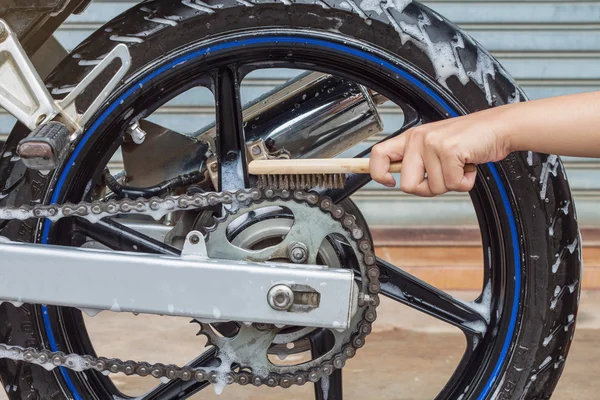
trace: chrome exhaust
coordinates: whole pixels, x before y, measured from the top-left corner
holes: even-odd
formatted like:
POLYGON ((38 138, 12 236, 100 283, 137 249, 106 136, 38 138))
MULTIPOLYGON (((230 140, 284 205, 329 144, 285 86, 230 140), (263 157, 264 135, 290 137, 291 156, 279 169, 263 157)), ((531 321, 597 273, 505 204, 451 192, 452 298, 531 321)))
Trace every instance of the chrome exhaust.
MULTIPOLYGON (((287 151, 291 158, 333 157, 365 139, 382 131, 383 125, 376 108, 375 102, 366 88, 346 79, 318 72, 306 72, 254 100, 244 107, 243 115, 246 139, 248 143, 262 140, 271 152, 287 151)), ((216 127, 212 126, 193 135, 199 138, 207 136, 216 137, 216 127)))
MULTIPOLYGON (((318 72, 306 72, 278 87, 244 106, 243 115, 246 139, 249 147, 259 142, 272 154, 284 152, 291 158, 333 157, 362 141, 382 131, 383 125, 376 107, 382 99, 371 94, 365 87, 346 79, 318 72)), ((181 143, 181 134, 142 120, 139 125, 146 133, 146 139, 142 144, 128 143, 123 144, 123 157, 128 183, 138 186, 148 186, 175 176, 196 171, 207 161, 207 157, 198 157, 197 146, 173 146, 174 142, 181 143), (151 165, 147 162, 149 153, 153 155, 151 165)), ((208 144, 213 153, 215 152, 216 128, 214 124, 188 136, 186 141, 193 140, 208 144)))

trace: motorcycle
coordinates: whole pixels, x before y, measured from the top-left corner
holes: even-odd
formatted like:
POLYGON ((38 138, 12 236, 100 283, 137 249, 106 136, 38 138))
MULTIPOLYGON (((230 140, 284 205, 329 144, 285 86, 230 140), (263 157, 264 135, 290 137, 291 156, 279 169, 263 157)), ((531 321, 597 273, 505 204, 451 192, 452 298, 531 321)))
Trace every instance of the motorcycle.
POLYGON ((368 157, 373 145, 428 122, 528 99, 495 58, 466 33, 423 4, 408 0, 146 0, 112 19, 68 53, 51 36, 69 15, 82 12, 91 0, 0 1, 0 105, 19 120, 0 150, 0 377, 10 399, 123 399, 110 374, 149 376, 164 380, 142 399, 188 398, 211 383, 218 391, 230 384, 289 388, 314 383, 316 399, 342 399, 342 367, 367 344, 382 296, 460 328, 468 342, 462 360, 436 399, 549 399, 562 371, 575 327, 581 276, 581 247, 574 206, 563 165, 556 155, 516 152, 501 162, 478 166, 478 180, 471 194, 485 253, 482 292, 474 302, 464 302, 377 257, 368 224, 351 196, 371 181, 367 174, 347 174, 344 184, 305 190, 282 187, 257 188, 257 178, 247 173, 250 160, 329 158, 350 152, 360 158, 368 157), (184 366, 98 357, 87 333, 82 312, 92 316, 102 311, 154 314, 193 318, 211 347, 184 366), (167 102, 198 87, 210 89, 215 97, 215 123, 185 135, 152 121, 151 115, 167 102), (275 68, 305 71, 258 99, 243 105, 239 88, 244 77, 258 71, 267 74, 275 68), (379 108, 391 104, 402 109, 403 123, 384 133, 379 108), (270 355, 290 355, 308 351, 311 357, 296 363, 272 363, 270 355), (124 170, 114 175, 106 165, 116 152, 122 152, 124 170))

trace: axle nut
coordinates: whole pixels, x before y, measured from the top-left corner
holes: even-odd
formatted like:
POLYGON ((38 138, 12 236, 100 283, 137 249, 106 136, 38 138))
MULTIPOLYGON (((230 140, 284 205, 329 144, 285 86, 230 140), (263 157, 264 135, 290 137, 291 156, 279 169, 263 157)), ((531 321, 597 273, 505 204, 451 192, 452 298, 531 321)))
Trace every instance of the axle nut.
POLYGON ((268 302, 271 307, 276 310, 281 311, 285 311, 289 310, 292 306, 294 301, 294 293, 292 289, 288 286, 283 284, 279 284, 274 286, 269 290, 268 295, 268 302))
POLYGON ((302 243, 294 242, 288 248, 288 258, 294 263, 303 263, 307 261, 308 257, 308 250, 307 246, 302 243))

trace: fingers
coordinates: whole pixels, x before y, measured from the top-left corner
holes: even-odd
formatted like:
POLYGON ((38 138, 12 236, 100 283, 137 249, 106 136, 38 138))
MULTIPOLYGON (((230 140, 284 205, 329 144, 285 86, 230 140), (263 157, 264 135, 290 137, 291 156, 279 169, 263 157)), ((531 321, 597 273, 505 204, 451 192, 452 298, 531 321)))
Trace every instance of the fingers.
POLYGON ((438 155, 432 147, 425 147, 423 159, 424 159, 425 169, 427 176, 428 187, 433 195, 439 195, 450 191, 446 184, 444 171, 442 163, 438 155))
POLYGON ((455 156, 450 153, 443 153, 441 157, 441 161, 445 185, 448 191, 466 192, 471 190, 475 182, 476 172, 464 172, 464 164, 455 156))
MULTIPOLYGON (((472 172, 465 172, 464 167, 464 163, 452 152, 436 150, 435 146, 425 144, 423 152, 423 156, 425 171, 428 176, 424 179, 427 181, 430 194, 434 196, 444 194, 450 191, 461 192, 468 192, 473 188, 476 177, 476 171, 472 172)), ((423 189, 421 193, 411 192, 418 195, 423 195, 423 189)), ((404 179, 404 173, 401 178, 404 179)))
POLYGON ((430 197, 434 195, 429 186, 429 182, 425 177, 425 164, 421 152, 414 148, 416 146, 410 146, 407 151, 403 160, 402 170, 400 184, 400 189, 407 193, 425 197, 430 197))
POLYGON ((449 191, 467 192, 473 188, 476 177, 476 172, 464 172, 465 160, 470 159, 464 152, 459 150, 456 145, 457 141, 448 138, 448 134, 441 123, 429 124, 429 129, 425 126, 414 128, 397 137, 374 146, 371 154, 370 165, 370 173, 374 180, 387 186, 395 186, 396 182, 389 170, 391 162, 402 160, 402 170, 400 188, 407 193, 428 197, 443 194, 449 191))
POLYGON ((403 159, 405 145, 406 139, 404 135, 388 140, 373 147, 370 158, 370 173, 374 181, 393 188, 396 184, 395 179, 389 171, 391 161, 399 161, 403 159))

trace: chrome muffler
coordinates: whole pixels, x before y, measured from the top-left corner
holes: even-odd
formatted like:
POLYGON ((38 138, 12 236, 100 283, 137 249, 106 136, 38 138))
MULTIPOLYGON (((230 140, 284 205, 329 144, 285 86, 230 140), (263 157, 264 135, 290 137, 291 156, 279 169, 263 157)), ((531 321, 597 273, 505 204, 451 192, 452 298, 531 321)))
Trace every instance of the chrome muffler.
MULTIPOLYGON (((278 87, 244 106, 243 115, 246 139, 249 148, 259 142, 271 154, 287 153, 290 158, 331 158, 364 140, 382 131, 383 125, 376 107, 380 101, 364 87, 346 79, 318 72, 306 72, 278 87)), ((142 144, 128 143, 123 144, 123 157, 128 183, 138 186, 149 186, 181 174, 197 171, 206 162, 210 152, 204 157, 199 157, 196 146, 174 146, 173 142, 189 141, 208 144, 213 153, 215 152, 216 128, 213 124, 184 138, 178 133, 142 120, 139 126, 146 132, 146 139, 142 144), (148 160, 148 154, 153 154, 151 166, 148 160)), ((249 150, 250 159, 254 158, 249 150)))
MULTIPOLYGON (((301 158, 332 157, 373 135, 382 131, 383 125, 376 108, 373 98, 366 88, 346 79, 317 72, 306 72, 258 98, 245 106, 243 113, 246 139, 249 143, 262 140, 270 152, 277 152, 283 150, 287 151, 291 158, 301 158)), ((199 138, 208 135, 216 138, 216 128, 213 126, 194 135, 199 138)))

